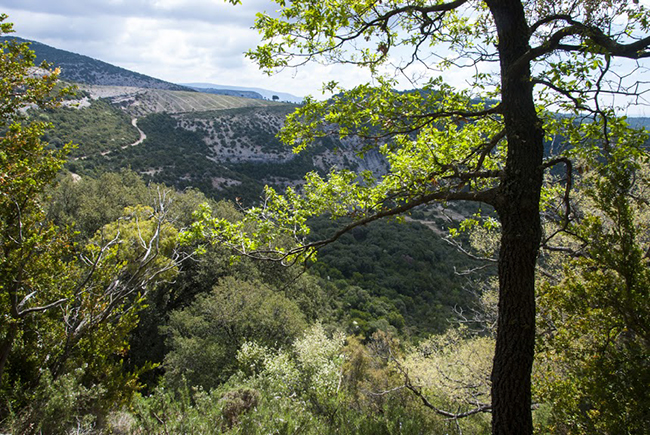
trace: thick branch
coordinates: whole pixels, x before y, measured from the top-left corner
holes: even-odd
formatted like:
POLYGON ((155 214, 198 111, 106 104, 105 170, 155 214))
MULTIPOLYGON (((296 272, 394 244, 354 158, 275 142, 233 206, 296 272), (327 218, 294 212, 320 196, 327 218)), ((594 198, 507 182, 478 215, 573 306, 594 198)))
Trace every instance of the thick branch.
POLYGON ((544 24, 559 20, 565 21, 569 26, 561 29, 554 33, 542 45, 532 48, 513 64, 510 68, 509 73, 515 73, 533 60, 549 54, 557 50, 568 52, 583 52, 588 49, 583 45, 575 45, 561 44, 566 37, 577 36, 588 39, 600 48, 603 54, 607 54, 616 57, 635 59, 650 57, 648 49, 650 45, 650 37, 643 38, 628 44, 621 44, 597 27, 585 24, 574 20, 569 15, 555 15, 539 21, 531 26, 532 33, 544 24))
POLYGON ((334 242, 343 235, 355 228, 368 224, 377 220, 402 214, 418 206, 434 201, 448 201, 455 200, 476 201, 488 204, 495 204, 498 190, 494 188, 477 192, 464 191, 456 192, 440 191, 421 195, 397 207, 388 209, 384 209, 376 213, 351 223, 337 231, 329 238, 309 243, 292 249, 286 252, 281 252, 277 250, 258 250, 250 252, 232 247, 242 255, 254 258, 272 261, 284 262, 287 258, 297 256, 306 252, 317 249, 334 242))
POLYGON ((384 14, 378 16, 373 20, 367 23, 369 26, 376 25, 380 23, 385 23, 393 17, 401 14, 417 12, 425 16, 432 13, 448 12, 457 9, 469 1, 467 0, 456 0, 451 2, 426 6, 413 5, 409 5, 393 9, 384 14))
POLYGON ((567 14, 559 14, 547 16, 538 21, 530 26, 530 30, 529 34, 532 36, 539 28, 547 24, 549 24, 555 21, 571 21, 571 16, 567 14))
MULTIPOLYGON (((506 137, 506 133, 505 128, 498 133, 488 142, 482 147, 482 151, 478 161, 475 167, 476 172, 477 171, 482 168, 484 162, 487 156, 497 145, 500 141, 506 137)), ((481 148, 478 149, 481 150, 481 148)))

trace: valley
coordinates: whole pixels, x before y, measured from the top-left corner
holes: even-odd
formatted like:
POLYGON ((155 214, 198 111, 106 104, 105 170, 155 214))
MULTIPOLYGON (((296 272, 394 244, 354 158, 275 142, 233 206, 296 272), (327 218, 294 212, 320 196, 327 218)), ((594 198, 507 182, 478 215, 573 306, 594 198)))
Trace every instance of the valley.
POLYGON ((362 159, 356 153, 362 144, 357 141, 325 138, 302 154, 295 154, 289 146, 280 143, 276 136, 284 122, 284 118, 297 107, 291 104, 223 95, 153 89, 79 84, 76 99, 66 101, 66 106, 57 111, 39 115, 40 119, 46 119, 54 123, 57 136, 48 139, 55 147, 72 140, 76 145, 69 168, 78 175, 96 175, 108 170, 114 171, 127 166, 141 174, 147 179, 181 188, 196 187, 215 198, 243 198, 250 204, 257 200, 265 183, 281 188, 301 183, 305 173, 316 170, 324 174, 334 167, 358 170, 386 171, 387 165, 376 152, 370 152, 362 159), (137 128, 133 124, 133 119, 138 119, 137 128), (128 146, 137 143, 138 149, 128 146), (165 130, 165 134, 152 130, 165 130))
MULTIPOLYGON (((594 410, 612 411, 601 419, 614 428, 619 415, 643 427, 647 364, 648 284, 649 185, 647 132, 630 130, 625 118, 575 119, 538 109, 546 138, 535 141, 537 166, 510 171, 508 163, 528 153, 511 152, 502 103, 431 87, 400 92, 387 85, 360 87, 322 102, 289 103, 293 95, 255 88, 211 89, 208 84, 180 85, 139 74, 100 61, 33 42, 37 61, 45 59, 62 69, 58 78, 34 67, 27 47, 1 38, 6 80, 0 156, 0 306, 5 322, 0 322, 0 432, 34 435, 179 434, 359 434, 490 433, 496 368, 522 368, 526 397, 500 401, 525 408, 519 414, 534 418, 537 433, 562 433, 569 418, 602 418, 594 410), (525 362, 513 357, 496 364, 497 333, 527 334, 525 362), (507 311, 511 323, 503 323, 504 282, 520 296, 527 292, 526 304, 507 311), (531 180, 543 186, 531 203, 510 194, 531 180), (637 401, 629 404, 613 400, 600 383, 637 401), (503 269, 504 259, 530 272, 527 276, 503 269), (534 207, 537 226, 518 215, 534 207), (536 250, 535 258, 517 254, 520 247, 536 250), (523 230, 506 233, 502 226, 514 222, 523 230), (281 143, 278 133, 285 132, 295 143, 281 143), (300 115, 301 127, 292 124, 292 114, 300 115), (513 286, 523 276, 531 286, 513 286)), ((649 125, 647 117, 630 121, 630 125, 649 125)))
MULTIPOLYGON (((146 80, 147 88, 127 85, 142 78, 127 76, 123 85, 116 85, 114 76, 105 85, 95 79, 90 83, 75 82, 76 96, 67 99, 63 108, 34 114, 36 118, 53 123, 53 128, 45 138, 56 148, 70 141, 76 145, 66 166, 76 180, 100 179, 107 173, 134 172, 147 183, 160 183, 180 191, 197 190, 211 199, 235 202, 240 206, 252 206, 259 203, 265 184, 280 190, 290 186, 299 189, 307 172, 314 171, 324 176, 334 168, 385 174, 389 166, 375 149, 361 156, 359 152, 365 145, 363 141, 351 138, 323 137, 305 151, 296 154, 289 145, 282 144, 277 137, 286 117, 299 106, 289 103, 175 89, 146 80)), ((463 280, 455 282, 453 270, 467 268, 470 262, 441 239, 451 221, 435 207, 419 217, 425 225, 412 220, 407 224, 376 224, 369 227, 369 237, 375 241, 359 251, 344 243, 323 249, 320 263, 311 271, 323 278, 341 280, 337 287, 344 289, 351 285, 358 286, 367 295, 352 306, 357 317, 350 319, 368 335, 391 313, 395 325, 412 335, 446 329, 445 323, 455 305, 471 303, 472 295, 462 291, 463 280), (405 246, 418 244, 415 240, 408 242, 415 234, 442 254, 411 254, 405 246), (374 299, 380 297, 389 308, 369 315, 374 299), (437 303, 424 303, 424 299, 441 301, 437 303)), ((314 224, 314 237, 325 237, 337 226, 324 220, 314 224)), ((93 65, 103 71, 114 71, 103 64, 95 64, 82 58, 83 65, 93 65)), ((35 45, 40 57, 59 52, 51 50, 39 53, 40 45, 35 45)), ((65 62, 75 60, 73 55, 64 55, 65 62)), ((62 63, 64 78, 67 64, 62 63)))

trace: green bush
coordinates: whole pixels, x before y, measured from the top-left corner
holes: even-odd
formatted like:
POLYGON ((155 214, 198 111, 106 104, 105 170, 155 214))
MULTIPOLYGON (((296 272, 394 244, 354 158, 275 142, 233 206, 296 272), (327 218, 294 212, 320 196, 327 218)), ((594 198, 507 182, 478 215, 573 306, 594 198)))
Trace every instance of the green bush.
POLYGON ((291 343, 306 326, 304 317, 297 305, 279 292, 273 290, 260 281, 246 281, 232 277, 226 277, 215 286, 211 293, 198 295, 195 302, 189 307, 171 313, 168 326, 165 328, 169 336, 170 351, 165 358, 166 377, 170 385, 178 385, 184 377, 192 385, 199 385, 207 389, 214 388, 228 379, 236 369, 236 352, 244 342, 252 340, 269 347, 279 347, 291 343))
POLYGON ((96 384, 88 387, 81 382, 85 372, 85 367, 80 367, 55 379, 48 370, 43 370, 37 387, 31 393, 28 406, 19 410, 9 421, 9 428, 13 433, 26 435, 31 434, 59 434, 68 433, 75 429, 82 428, 89 430, 95 427, 97 420, 103 417, 112 404, 107 400, 105 387, 96 384))

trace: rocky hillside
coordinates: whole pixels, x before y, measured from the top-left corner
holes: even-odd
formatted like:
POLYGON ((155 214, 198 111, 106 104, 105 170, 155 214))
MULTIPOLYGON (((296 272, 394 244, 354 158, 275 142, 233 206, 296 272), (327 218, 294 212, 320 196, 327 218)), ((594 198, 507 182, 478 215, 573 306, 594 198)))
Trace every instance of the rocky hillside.
POLYGON ((90 58, 61 50, 33 41, 31 46, 39 60, 47 60, 62 69, 62 78, 77 84, 79 90, 76 99, 67 101, 62 109, 38 114, 56 127, 46 135, 48 140, 55 148, 71 141, 78 145, 71 155, 69 169, 78 174, 96 175, 109 171, 131 168, 151 180, 182 188, 197 188, 215 198, 249 198, 252 203, 259 198, 265 183, 280 187, 300 184, 308 171, 329 172, 333 167, 384 172, 387 165, 378 154, 369 153, 361 160, 356 153, 361 144, 353 140, 341 141, 337 138, 324 138, 304 153, 295 155, 289 146, 280 143, 276 136, 286 117, 297 106, 265 99, 251 90, 256 98, 200 92, 139 74, 90 58))
MULTIPOLYGON (((64 108, 42 115, 56 126, 48 138, 55 147, 73 140, 78 145, 68 166, 71 171, 81 175, 95 175, 128 167, 151 180, 182 188, 198 188, 211 197, 232 199, 239 197, 251 202, 257 201, 266 183, 281 188, 300 184, 308 171, 318 171, 324 174, 334 167, 385 171, 385 162, 377 155, 370 153, 362 160, 356 154, 357 144, 351 141, 342 142, 337 139, 325 138, 303 153, 294 154, 290 147, 279 142, 276 135, 294 106, 267 102, 267 106, 253 106, 207 111, 193 111, 135 114, 132 108, 119 106, 113 99, 89 99, 89 105, 64 108)), ((247 100, 260 102, 264 100, 247 100)))
POLYGON ((79 85, 82 94, 94 99, 102 98, 107 100, 116 107, 135 117, 144 116, 148 114, 165 112, 174 114, 178 113, 214 111, 251 107, 277 106, 282 104, 260 99, 254 99, 228 95, 223 95, 184 91, 145 88, 126 86, 113 86, 79 85))

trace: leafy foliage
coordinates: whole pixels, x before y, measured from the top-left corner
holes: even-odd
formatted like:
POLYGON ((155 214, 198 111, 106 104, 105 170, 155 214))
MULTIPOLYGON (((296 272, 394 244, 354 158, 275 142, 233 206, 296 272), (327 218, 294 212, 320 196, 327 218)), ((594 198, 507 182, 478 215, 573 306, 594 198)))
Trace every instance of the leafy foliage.
POLYGON ((648 154, 636 147, 645 140, 642 134, 636 144, 626 135, 627 146, 618 148, 610 153, 587 153, 583 162, 591 168, 583 177, 581 184, 583 195, 579 204, 581 216, 571 227, 567 244, 577 249, 576 257, 564 265, 559 283, 547 283, 542 287, 540 328, 544 333, 539 340, 540 355, 539 394, 553 405, 554 431, 558 433, 620 433, 623 427, 626 433, 643 433, 650 422, 647 416, 648 402, 646 390, 650 352, 648 329, 650 308, 647 289, 650 284, 647 249, 650 232, 648 225, 648 154))
MULTIPOLYGON (((148 184, 135 172, 125 169, 116 173, 103 173, 98 178, 86 177, 76 177, 69 174, 60 174, 57 185, 48 190, 51 200, 46 208, 47 215, 57 226, 73 228, 77 233, 77 237, 82 240, 90 238, 103 226, 119 219, 127 207, 155 204, 162 191, 167 196, 169 211, 175 224, 181 227, 191 224, 193 211, 208 198, 196 190, 187 190, 183 192, 177 192, 159 184, 148 184)), ((228 213, 217 206, 218 211, 222 211, 225 217, 228 213)))
POLYGON ((236 356, 240 371, 221 387, 208 392, 198 389, 181 388, 176 395, 168 389, 159 388, 152 395, 139 399, 135 405, 135 420, 130 429, 135 433, 158 433, 184 431, 208 431, 212 433, 257 433, 349 434, 362 433, 385 434, 397 433, 408 434, 437 433, 455 429, 453 424, 430 415, 410 396, 402 394, 383 395, 381 389, 396 380, 389 366, 370 349, 362 347, 357 341, 346 339, 343 334, 335 332, 330 334, 320 325, 315 324, 285 349, 274 349, 251 342, 244 342, 236 356))
MULTIPOLYGON (((123 370, 121 358, 128 348, 127 337, 136 324, 146 293, 159 282, 174 277, 180 259, 177 247, 177 229, 169 221, 164 191, 159 190, 153 209, 142 205, 118 211, 115 222, 98 221, 79 242, 74 242, 70 233, 49 220, 44 209, 45 197, 63 164, 67 148, 50 150, 42 139, 48 124, 24 117, 26 107, 52 108, 60 102, 61 93, 54 90, 58 71, 32 72, 34 56, 27 45, 5 40, 1 45, 0 91, 4 105, 0 109, 1 148, 0 199, 0 308, 3 321, 0 327, 0 388, 2 420, 13 414, 6 424, 15 424, 19 433, 59 432, 76 421, 76 416, 91 411, 99 415, 109 407, 125 402, 137 388, 138 369, 131 372, 123 370), (69 403, 62 400, 69 395, 69 403)), ((11 24, 1 23, 2 34, 11 31, 11 24)))
MULTIPOLYGON (((461 273, 477 264, 440 238, 439 234, 419 223, 375 222, 363 227, 359 227, 340 237, 337 243, 322 248, 318 255, 318 261, 311 266, 312 271, 335 286, 336 298, 341 301, 338 314, 348 322, 350 332, 370 337, 376 329, 385 329, 389 324, 398 331, 417 336, 442 332, 450 326, 449 320, 454 317, 453 307, 469 307, 475 296, 466 289, 470 281, 461 273)), ((326 219, 315 219, 310 224, 313 240, 325 237, 336 224, 326 219)))
POLYGON ((188 308, 171 313, 167 328, 170 341, 170 350, 165 359, 166 377, 169 385, 179 385, 182 378, 186 379, 192 385, 199 385, 207 389, 214 388, 228 379, 234 373, 235 353, 246 340, 258 341, 261 345, 277 347, 290 343, 305 327, 304 318, 297 305, 282 295, 255 281, 249 282, 229 276, 219 282, 209 294, 200 295, 188 308))
MULTIPOLYGON (((42 77, 28 74, 33 65, 34 55, 26 45, 3 41, 0 45, 1 54, 0 65, 0 130, 3 134, 0 138, 0 246, 0 308, 3 321, 0 327, 0 385, 5 389, 7 380, 6 365, 16 341, 22 339, 24 333, 31 330, 31 320, 61 305, 70 289, 64 284, 56 285, 66 273, 62 258, 69 254, 68 240, 57 233, 56 229, 43 220, 40 196, 62 166, 66 149, 59 152, 47 150, 40 138, 47 125, 41 122, 25 122, 21 111, 32 105, 43 107, 53 107, 59 103, 59 96, 52 94, 57 78, 58 71, 47 71, 42 77)), ((5 34, 13 31, 11 23, 4 23, 7 15, 0 15, 0 33, 5 34)))

